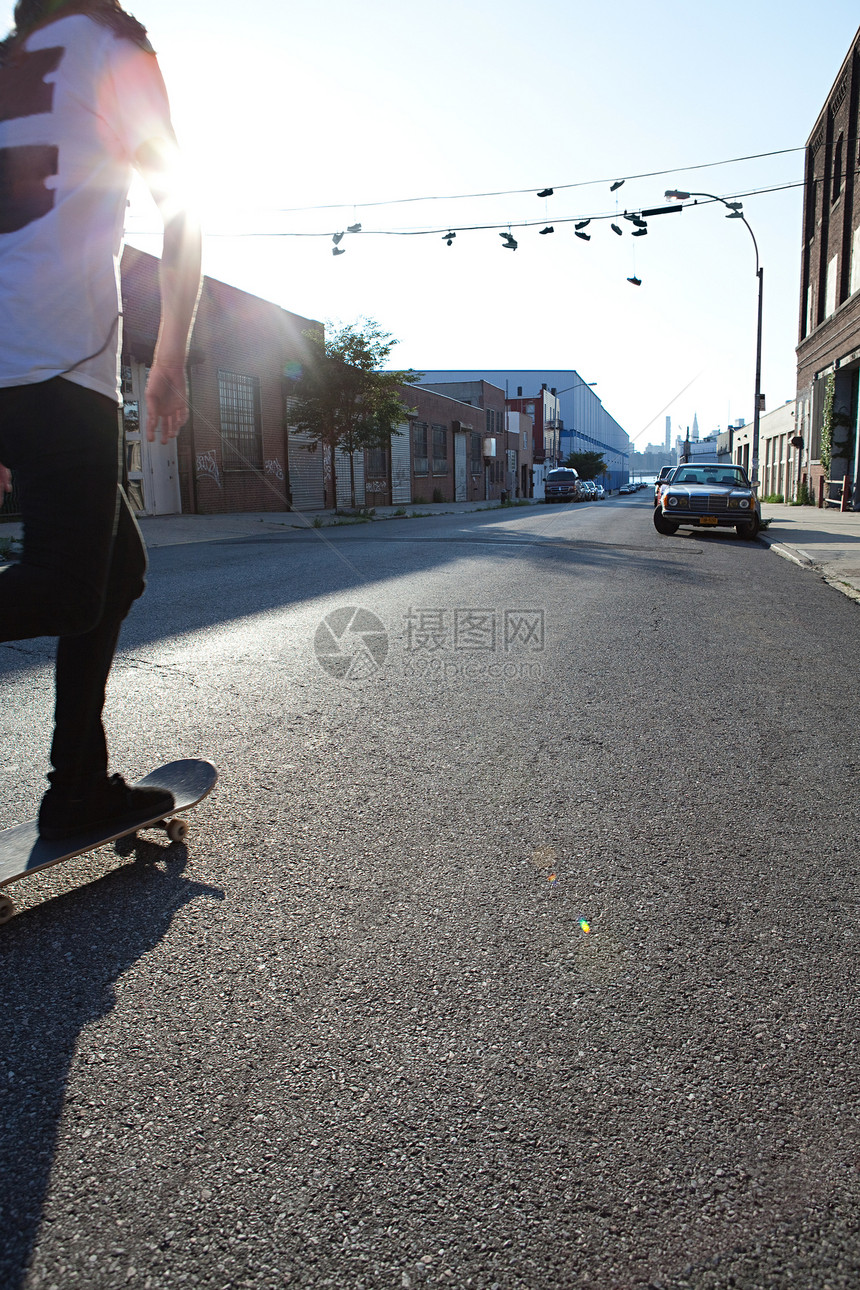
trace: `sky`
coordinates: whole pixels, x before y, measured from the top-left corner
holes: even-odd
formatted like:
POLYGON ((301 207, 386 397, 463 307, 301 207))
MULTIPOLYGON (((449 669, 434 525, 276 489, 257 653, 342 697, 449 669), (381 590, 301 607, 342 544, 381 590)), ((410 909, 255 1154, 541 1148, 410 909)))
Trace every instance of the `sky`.
MULTIPOLYGON (((147 27, 159 57, 204 222, 204 272, 327 325, 373 318, 398 341, 390 360, 398 368, 576 369, 639 447, 663 441, 666 414, 680 431, 697 419, 702 434, 753 414, 757 279, 754 243, 745 225, 714 203, 648 219, 648 235, 632 239, 633 224, 615 216, 666 204, 665 189, 703 190, 723 197, 786 186, 741 199, 764 266, 763 388, 768 411, 795 395, 804 146, 858 27, 857 5, 835 0, 811 14, 807 1, 726 0, 719 6, 692 6, 687 2, 584 4, 569 0, 440 0, 421 6, 384 0, 300 5, 284 0, 136 0, 128 6, 147 27), (574 237, 572 220, 590 218, 589 241, 574 237), (363 231, 345 235, 334 257, 332 235, 360 222, 363 231), (509 251, 499 233, 510 230, 518 245, 509 251), (458 232, 450 248, 442 233, 458 232)), ((158 254, 158 220, 145 192, 135 188, 128 219, 128 241, 158 254)))

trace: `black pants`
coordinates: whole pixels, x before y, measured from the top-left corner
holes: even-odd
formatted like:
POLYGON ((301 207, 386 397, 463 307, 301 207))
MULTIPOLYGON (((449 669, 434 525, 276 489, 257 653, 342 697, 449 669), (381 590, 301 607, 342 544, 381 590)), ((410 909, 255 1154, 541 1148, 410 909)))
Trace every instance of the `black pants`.
POLYGON ((107 772, 107 750, 102 718, 107 682, 122 622, 145 587, 146 553, 140 532, 122 487, 122 447, 116 403, 60 377, 37 384, 0 389, 0 461, 14 472, 24 526, 23 559, 0 573, 0 642, 57 635, 55 728, 51 754, 53 783, 74 789, 107 772))

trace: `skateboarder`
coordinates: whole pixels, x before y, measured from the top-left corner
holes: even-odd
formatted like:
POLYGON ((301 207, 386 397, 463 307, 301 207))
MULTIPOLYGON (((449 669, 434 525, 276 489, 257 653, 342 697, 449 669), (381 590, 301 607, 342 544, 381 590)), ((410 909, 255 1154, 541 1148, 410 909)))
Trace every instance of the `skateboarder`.
MULTIPOLYGON (((113 0, 17 0, 14 31, 0 47, 0 463, 0 492, 8 486, 8 468, 15 474, 24 526, 23 559, 0 573, 0 642, 57 635, 55 727, 48 788, 38 818, 43 837, 61 838, 139 809, 149 816, 161 809, 158 791, 131 789, 119 775, 109 776, 102 710, 121 623, 145 585, 146 556, 140 532, 120 484, 119 371, 121 316, 118 275, 123 219, 133 167, 144 176, 164 221, 161 322, 146 393, 148 438, 168 442, 188 419, 185 361, 200 285, 200 235, 181 195, 179 159, 163 82, 144 28, 113 0)), ((165 812, 173 801, 162 791, 165 812)))

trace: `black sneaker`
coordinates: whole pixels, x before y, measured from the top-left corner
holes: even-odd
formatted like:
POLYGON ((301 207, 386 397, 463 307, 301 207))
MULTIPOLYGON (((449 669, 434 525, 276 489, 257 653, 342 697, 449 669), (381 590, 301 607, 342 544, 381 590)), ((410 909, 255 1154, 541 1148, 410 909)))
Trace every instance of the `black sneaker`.
POLYGON ((41 836, 48 840, 56 840, 86 832, 104 829, 109 832, 115 823, 118 827, 135 816, 143 820, 172 813, 175 804, 173 795, 165 790, 154 788, 137 788, 129 786, 120 775, 115 774, 76 794, 53 785, 44 796, 39 810, 39 828, 41 836))

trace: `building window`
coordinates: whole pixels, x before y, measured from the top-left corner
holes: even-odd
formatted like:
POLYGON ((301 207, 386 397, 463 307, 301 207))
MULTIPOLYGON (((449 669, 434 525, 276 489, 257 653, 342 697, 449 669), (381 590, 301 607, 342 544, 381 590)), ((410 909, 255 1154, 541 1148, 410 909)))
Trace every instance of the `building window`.
POLYGON ((218 377, 221 428, 223 451, 223 465, 225 470, 261 470, 263 466, 263 452, 259 378, 246 376, 219 370, 218 377))
POLYGON ((433 452, 433 475, 446 475, 448 471, 448 441, 447 430, 445 426, 433 425, 432 430, 433 452))
POLYGON ((837 305, 838 263, 838 255, 833 257, 827 265, 825 291, 825 317, 829 317, 835 312, 837 305))
POLYGON ((386 448, 381 446, 368 449, 366 453, 366 462, 367 474, 369 478, 387 478, 388 472, 388 456, 386 448))
POLYGON ((429 467, 428 458, 428 428, 427 423, 415 422, 413 426, 413 471, 416 476, 427 476, 429 467))
POLYGON ((854 230, 852 242, 850 290, 852 294, 860 288, 860 226, 854 230))
POLYGON ((818 376, 816 382, 812 404, 807 403, 805 407, 803 436, 807 445, 808 461, 819 461, 821 449, 821 412, 825 391, 824 376, 818 376))
POLYGON ((473 476, 481 475, 483 464, 481 434, 472 431, 471 438, 471 462, 470 469, 473 476))
POLYGON ((844 137, 841 131, 834 148, 833 170, 831 194, 831 199, 834 203, 841 194, 842 186, 842 180, 844 141, 844 137))
POLYGON ((491 437, 501 436, 503 429, 503 422, 502 413, 498 410, 488 409, 488 431, 491 437))

